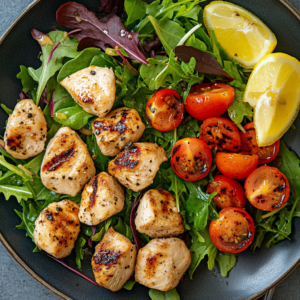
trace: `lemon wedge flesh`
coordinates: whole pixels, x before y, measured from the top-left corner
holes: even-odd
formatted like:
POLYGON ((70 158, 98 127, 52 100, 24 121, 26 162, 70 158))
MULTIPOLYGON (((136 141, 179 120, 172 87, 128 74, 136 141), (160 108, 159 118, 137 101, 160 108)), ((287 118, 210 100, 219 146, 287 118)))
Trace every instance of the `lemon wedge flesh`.
POLYGON ((250 12, 241 7, 225 1, 214 1, 205 7, 204 12, 204 23, 210 35, 212 34, 212 30, 214 30, 218 41, 224 49, 230 58, 233 58, 242 66, 249 69, 253 68, 258 61, 267 54, 271 53, 276 46, 277 42, 275 35, 271 31, 262 21, 250 12))
POLYGON ((283 53, 274 53, 266 56, 256 65, 248 81, 243 101, 248 102, 254 109, 254 126, 256 130, 257 140, 259 146, 265 146, 270 145, 281 138, 281 137, 289 128, 297 116, 300 104, 300 62, 295 58, 283 53))

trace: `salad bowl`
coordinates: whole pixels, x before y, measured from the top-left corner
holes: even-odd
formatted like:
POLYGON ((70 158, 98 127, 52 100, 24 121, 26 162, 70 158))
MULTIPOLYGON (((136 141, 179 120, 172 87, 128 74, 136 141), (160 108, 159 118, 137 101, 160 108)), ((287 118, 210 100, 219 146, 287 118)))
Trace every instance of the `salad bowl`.
MULTIPOLYGON (((297 229, 300 225, 300 219, 293 219, 291 240, 286 240, 271 248, 262 247, 253 253, 249 250, 239 255, 236 267, 231 270, 228 277, 222 277, 216 264, 211 272, 206 268, 207 260, 202 261, 195 273, 193 280, 186 279, 178 286, 177 290, 182 299, 230 299, 234 300, 257 299, 289 275, 300 262, 300 233, 297 229)), ((137 284, 131 291, 124 290, 114 293, 105 289, 96 287, 62 266, 42 253, 32 253, 34 246, 30 238, 24 238, 24 232, 15 228, 20 222, 19 218, 14 211, 19 209, 19 204, 15 200, 5 201, 4 195, 0 194, 0 241, 17 262, 35 279, 46 288, 62 299, 149 299, 147 288, 137 284)), ((32 39, 30 32, 32 28, 37 28, 43 32, 49 32, 53 26, 59 27, 55 19, 56 10, 64 3, 69 1, 55 0, 50 1, 42 0, 36 0, 26 9, 8 29, 0 39, 0 102, 13 109, 22 86, 16 76, 19 71, 19 66, 24 65, 39 68, 37 54, 40 50, 38 44, 32 39)), ((252 12, 270 27, 278 39, 278 44, 274 52, 283 52, 300 59, 300 39, 298 34, 300 27, 300 14, 285 0, 251 0, 233 0, 232 2, 241 6, 252 12)), ((297 134, 297 130, 300 126, 300 116, 295 121, 296 130, 290 129, 283 138, 289 148, 293 150, 300 156, 300 140, 297 134)), ((90 262, 90 256, 86 256, 82 263, 82 273, 92 278, 92 270, 90 262)), ((75 2, 85 5, 91 11, 96 11, 99 6, 99 0, 79 0, 75 2)), ((7 116, 4 111, 0 109, 0 128, 4 128, 7 116)), ((75 269, 74 253, 64 261, 75 269)), ((200 3, 203 7, 211 1, 200 3)), ((4 130, 0 129, 0 134, 3 136, 4 130)))

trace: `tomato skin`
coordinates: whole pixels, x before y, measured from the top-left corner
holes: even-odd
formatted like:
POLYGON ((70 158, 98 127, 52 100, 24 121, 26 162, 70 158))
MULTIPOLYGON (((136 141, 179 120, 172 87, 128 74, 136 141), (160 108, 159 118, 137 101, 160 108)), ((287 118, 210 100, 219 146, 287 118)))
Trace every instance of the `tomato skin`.
POLYGON ((288 181, 285 175, 278 170, 277 168, 268 166, 261 166, 252 172, 247 178, 245 182, 246 197, 253 206, 259 209, 267 211, 273 211, 278 209, 282 207, 287 202, 290 195, 290 186, 288 181))
POLYGON ((252 242, 254 238, 255 230, 254 222, 251 216, 244 210, 240 208, 229 207, 221 210, 219 214, 219 219, 211 221, 209 228, 209 233, 213 243, 219 250, 228 253, 239 253, 247 249, 252 242))
POLYGON ((257 155, 251 155, 239 153, 232 153, 218 152, 215 158, 217 167, 222 174, 231 178, 239 179, 243 179, 245 178, 256 169, 259 159, 257 155))
POLYGON ((233 179, 223 175, 218 175, 214 177, 214 181, 208 184, 207 189, 207 193, 210 194, 214 192, 219 192, 213 199, 214 202, 217 208, 222 209, 228 207, 236 207, 241 208, 245 207, 245 193, 243 188, 240 183, 233 179))
POLYGON ((177 141, 174 145, 171 152, 171 165, 175 173, 181 178, 187 181, 196 181, 204 178, 209 172, 211 168, 212 164, 212 155, 210 150, 208 146, 202 141, 194 137, 190 137, 192 138, 187 138, 177 141))
POLYGON ((277 141, 273 144, 269 146, 263 147, 259 147, 256 140, 256 135, 254 125, 254 123, 252 122, 245 124, 244 128, 246 131, 246 133, 240 132, 241 144, 241 151, 245 151, 249 153, 255 154, 259 156, 259 160, 258 164, 260 165, 269 163, 274 160, 277 156, 279 151, 280 146, 280 142, 279 140, 277 141))
POLYGON ((186 99, 185 104, 186 109, 190 115, 199 120, 204 120, 208 118, 214 117, 218 117, 225 113, 233 101, 235 94, 234 89, 230 86, 226 84, 220 83, 203 83, 195 86, 191 88, 190 92, 186 99))
POLYGON ((240 137, 238 129, 235 124, 231 121, 227 119, 219 117, 211 118, 205 120, 201 126, 201 130, 199 138, 205 142, 209 146, 211 150, 222 151, 227 150, 231 152, 236 152, 240 149, 241 143, 240 137))
POLYGON ((151 126, 156 129, 160 131, 169 131, 174 129, 178 127, 182 121, 184 116, 184 105, 179 94, 175 91, 171 89, 163 89, 156 92, 148 101, 146 105, 146 117, 151 126))

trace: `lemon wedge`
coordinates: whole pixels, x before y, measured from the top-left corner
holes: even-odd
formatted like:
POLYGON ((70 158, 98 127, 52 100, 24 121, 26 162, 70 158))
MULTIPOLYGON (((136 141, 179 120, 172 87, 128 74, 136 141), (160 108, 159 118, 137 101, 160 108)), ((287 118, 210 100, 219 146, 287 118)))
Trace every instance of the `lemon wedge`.
POLYGON ((283 134, 289 129, 296 117, 300 106, 300 62, 295 58, 283 53, 274 53, 266 56, 257 63, 248 81, 243 100, 251 105, 254 109, 254 126, 256 130, 257 140, 259 146, 267 146, 272 144, 276 141, 280 139, 283 134))
POLYGON ((231 59, 232 57, 242 66, 249 69, 253 68, 258 61, 267 54, 271 53, 276 46, 277 42, 275 35, 271 31, 262 21, 250 12, 241 7, 225 1, 214 1, 205 7, 204 12, 204 23, 210 35, 211 35, 213 29, 219 42, 231 59))

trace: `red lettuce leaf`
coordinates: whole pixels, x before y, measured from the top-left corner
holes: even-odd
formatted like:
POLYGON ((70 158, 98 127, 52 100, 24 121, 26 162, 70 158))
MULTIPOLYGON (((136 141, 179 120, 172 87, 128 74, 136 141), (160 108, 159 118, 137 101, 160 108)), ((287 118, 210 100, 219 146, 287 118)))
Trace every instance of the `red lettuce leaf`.
POLYGON ((196 63, 195 70, 202 73, 211 74, 220 76, 224 77, 230 81, 235 80, 225 71, 224 71, 220 65, 215 57, 208 53, 195 48, 190 46, 186 46, 182 45, 183 46, 177 46, 175 49, 175 55, 186 63, 188 63, 192 57, 194 57, 196 61, 196 63))
POLYGON ((88 239, 88 244, 90 248, 93 248, 92 239, 92 238, 95 234, 96 230, 96 226, 90 226, 90 227, 92 230, 92 234, 89 240, 88 239))
POLYGON ((105 12, 103 13, 109 14, 115 11, 116 14, 119 15, 124 11, 124 0, 101 0, 101 5, 99 9, 100 12, 105 12))
POLYGON ((128 54, 129 58, 137 60, 145 64, 147 64, 144 53, 138 48, 139 41, 138 36, 138 32, 134 33, 128 32, 126 28, 119 17, 113 13, 99 20, 95 14, 82 5, 74 2, 68 2, 59 8, 56 15, 57 21, 60 25, 73 29, 81 29, 80 33, 74 33, 73 35, 77 37, 80 41, 78 50, 83 48, 81 42, 86 45, 88 40, 88 44, 90 47, 92 42, 97 46, 105 50, 105 45, 109 45, 113 47, 123 48, 128 54))

